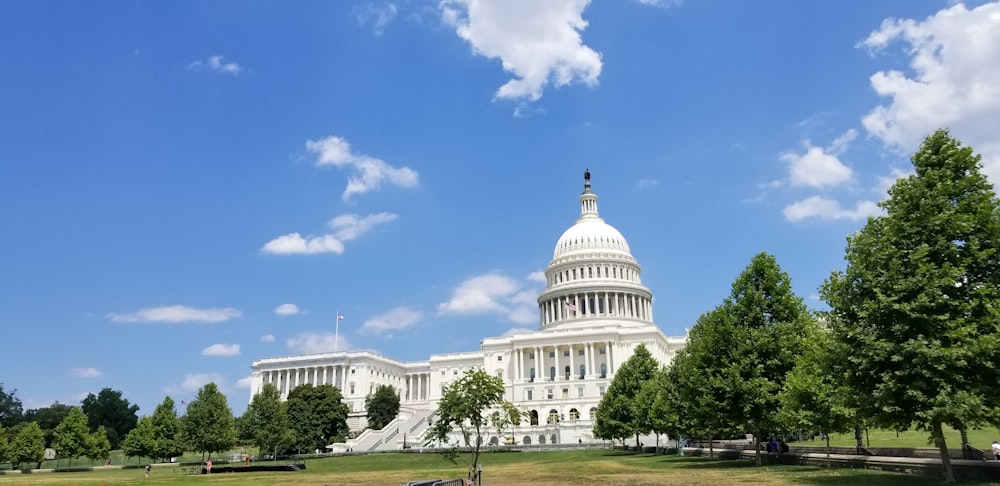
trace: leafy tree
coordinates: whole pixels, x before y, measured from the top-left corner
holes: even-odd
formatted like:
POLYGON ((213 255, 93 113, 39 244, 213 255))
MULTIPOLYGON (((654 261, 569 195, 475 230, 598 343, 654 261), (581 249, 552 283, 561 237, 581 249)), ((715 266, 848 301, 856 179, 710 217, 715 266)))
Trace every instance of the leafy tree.
POLYGON ((524 412, 517 408, 514 404, 505 401, 490 417, 490 424, 496 431, 499 443, 506 443, 505 433, 508 428, 513 428, 520 424, 524 420, 525 416, 524 412))
POLYGON ((9 444, 4 426, 0 425, 0 464, 7 462, 7 458, 9 446, 9 444))
POLYGON ((781 408, 780 420, 787 428, 795 430, 818 430, 826 434, 827 468, 830 464, 830 433, 847 433, 858 423, 856 411, 849 404, 850 391, 842 385, 842 379, 835 373, 837 356, 830 353, 831 339, 829 332, 816 328, 806 340, 805 347, 794 368, 786 377, 785 386, 779 397, 781 408))
POLYGON ((121 441, 138 423, 137 413, 139 409, 138 405, 131 405, 128 400, 122 397, 122 392, 107 388, 103 388, 96 396, 91 392, 82 402, 82 410, 87 415, 90 431, 96 431, 98 427, 103 425, 107 431, 109 441, 113 449, 118 449, 121 441))
POLYGON ((71 465, 72 459, 84 456, 92 451, 92 440, 87 424, 87 417, 79 407, 72 407, 70 412, 59 425, 55 428, 52 447, 56 450, 57 457, 69 459, 71 465))
POLYGON ((199 390, 195 399, 187 405, 187 413, 181 420, 184 440, 193 451, 208 453, 210 458, 212 453, 226 451, 236 444, 236 435, 233 415, 226 398, 218 389, 214 383, 208 383, 199 390))
POLYGON ((95 461, 108 459, 110 456, 111 446, 108 437, 108 433, 104 428, 104 426, 99 426, 95 431, 90 434, 89 441, 89 448, 85 455, 89 458, 95 461))
POLYGON ((668 369, 664 366, 654 372, 653 378, 641 384, 640 391, 636 398, 636 411, 640 429, 652 431, 656 436, 656 451, 659 452, 659 441, 660 435, 678 431, 678 419, 675 410, 671 409, 668 396, 672 391, 673 386, 670 381, 668 369))
POLYGON ((130 431, 122 442, 122 450, 125 455, 129 457, 157 457, 156 452, 156 443, 154 437, 154 427, 152 417, 145 416, 140 418, 137 426, 130 431))
POLYGON ((384 428, 390 422, 397 417, 400 406, 400 402, 399 397, 395 389, 390 385, 379 385, 373 394, 369 394, 365 400, 365 406, 367 413, 368 427, 377 430, 384 428))
POLYGON ((636 439, 636 446, 639 446, 639 434, 651 432, 647 411, 651 403, 643 403, 638 399, 643 383, 652 379, 659 366, 643 343, 636 347, 633 354, 618 368, 604 396, 600 402, 597 409, 599 427, 595 425, 595 436, 608 439, 621 438, 634 434, 636 439))
POLYGON ((37 422, 31 422, 22 428, 11 444, 9 452, 9 457, 12 464, 12 468, 19 469, 26 463, 31 464, 40 464, 44 457, 45 446, 43 433, 37 422))
POLYGON ((0 426, 7 428, 12 427, 23 420, 23 410, 21 401, 16 396, 17 390, 11 390, 9 393, 4 391, 2 382, 0 385, 0 426))
POLYGON ((889 191, 889 198, 879 203, 886 215, 870 218, 864 228, 848 238, 845 257, 847 269, 833 273, 820 290, 832 309, 831 327, 849 388, 864 398, 861 413, 885 428, 905 429, 914 424, 931 429, 931 438, 939 449, 946 481, 955 481, 942 429, 944 423, 962 431, 987 423, 1000 426, 1000 409, 994 403, 1000 392, 1000 302, 1000 212, 993 188, 981 171, 980 156, 950 136, 946 130, 939 130, 926 139, 911 159, 916 173, 898 180, 889 191))
POLYGON ((152 447, 147 457, 154 457, 166 461, 169 457, 181 456, 184 452, 184 447, 182 439, 182 424, 175 409, 175 402, 167 395, 162 402, 158 404, 150 419, 152 447))
POLYGON ((278 451, 282 451, 294 443, 295 436, 290 427, 287 411, 287 404, 281 401, 279 390, 272 384, 265 384, 259 393, 253 397, 247 409, 240 420, 241 435, 247 438, 262 452, 274 453, 276 457, 278 451))
POLYGON ((62 404, 56 401, 51 406, 28 410, 24 415, 24 421, 36 422, 43 432, 44 442, 46 447, 52 447, 53 435, 56 427, 61 423, 74 407, 64 404, 62 404))
POLYGON ((348 430, 346 421, 349 410, 343 399, 340 390, 331 385, 324 385, 314 386, 310 384, 305 384, 294 388, 287 396, 287 413, 295 438, 294 447, 299 450, 323 449, 337 438, 345 434, 348 430))
MULTIPOLYGON (((470 477, 477 474, 480 452, 484 444, 483 435, 487 430, 490 410, 508 410, 513 407, 506 406, 504 385, 502 379, 492 375, 482 369, 469 369, 459 379, 445 386, 436 416, 426 433, 426 441, 428 445, 436 442, 447 444, 454 430, 458 428, 466 447, 470 448, 470 459, 467 463, 470 477)), ((461 457, 456 446, 442 452, 444 457, 454 463, 461 457)))

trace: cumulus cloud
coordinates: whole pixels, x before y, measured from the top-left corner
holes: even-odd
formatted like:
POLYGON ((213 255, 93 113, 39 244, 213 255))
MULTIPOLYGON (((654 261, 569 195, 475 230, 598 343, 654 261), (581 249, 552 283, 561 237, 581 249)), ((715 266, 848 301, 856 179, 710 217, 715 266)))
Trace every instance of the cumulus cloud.
POLYGON ((229 388, 225 386, 224 378, 219 374, 215 373, 198 373, 194 374, 186 374, 180 384, 170 385, 163 387, 162 391, 168 395, 187 394, 198 391, 200 388, 209 383, 215 383, 223 394, 229 388))
POLYGON ((370 3, 366 5, 357 7, 354 10, 357 21, 362 26, 370 24, 375 35, 379 36, 384 32, 386 28, 395 18, 398 12, 396 5, 392 3, 387 3, 380 5, 370 3))
POLYGON ((404 306, 400 306, 392 309, 380 315, 374 317, 366 321, 362 326, 362 331, 368 332, 377 335, 385 335, 390 336, 395 331, 403 330, 411 327, 418 323, 424 316, 420 311, 404 306))
POLYGON ((525 328, 511 328, 502 334, 503 337, 508 337, 516 335, 534 333, 536 330, 525 328))
POLYGON ((338 336, 334 333, 323 333, 305 332, 285 341, 288 349, 301 354, 311 354, 338 351, 346 351, 350 349, 347 341, 343 335, 338 336))
POLYGON ((808 219, 839 220, 843 219, 852 220, 861 220, 873 215, 881 214, 881 210, 874 201, 859 201, 853 209, 847 208, 842 208, 838 201, 817 195, 794 203, 784 208, 783 213, 786 219, 791 222, 798 222, 808 219))
POLYGON ((242 378, 241 378, 235 383, 234 387, 241 389, 246 388, 250 388, 253 380, 253 376, 247 376, 242 378))
POLYGON ((333 135, 317 140, 310 140, 306 142, 306 150, 317 157, 316 162, 317 166, 331 165, 340 168, 347 168, 352 170, 354 174, 349 177, 347 186, 341 197, 345 201, 349 201, 355 194, 363 194, 380 188, 383 183, 388 183, 402 187, 415 187, 418 183, 418 172, 408 167, 395 167, 380 159, 362 154, 353 153, 347 139, 333 135))
POLYGON ((82 378, 94 378, 99 377, 103 375, 103 373, 95 368, 90 367, 88 368, 72 368, 68 371, 67 375, 71 377, 82 378))
POLYGON ((535 271, 530 273, 527 277, 528 280, 533 282, 546 283, 546 277, 544 271, 535 271))
POLYGON ((235 76, 241 73, 243 69, 237 62, 226 62, 221 55, 214 55, 204 61, 198 60, 191 62, 188 66, 188 70, 197 71, 207 69, 220 74, 230 74, 235 76))
POLYGON ((386 224, 397 219, 399 215, 383 212, 360 217, 353 214, 348 214, 337 216, 328 222, 328 226, 332 229, 334 233, 313 237, 304 238, 297 232, 282 236, 268 242, 260 249, 263 254, 283 255, 301 254, 308 255, 312 254, 331 253, 342 254, 345 248, 343 243, 356 239, 380 225, 386 224))
POLYGON ((263 342, 269 342, 267 343, 273 342, 276 340, 275 336, 271 334, 267 334, 260 337, 260 341, 263 342))
POLYGON ((221 357, 228 357, 240 355, 240 344, 219 344, 214 344, 202 350, 201 354, 204 356, 221 357))
POLYGON ((294 304, 289 303, 287 304, 283 304, 279 306, 274 309, 274 313, 280 316, 289 316, 298 314, 301 312, 298 306, 294 304))
POLYGON ((915 152, 924 138, 938 128, 948 127, 953 135, 983 155, 984 169, 994 183, 1000 182, 1000 138, 996 137, 996 127, 1000 125, 1000 2, 990 2, 970 10, 961 2, 940 11, 923 20, 905 19, 887 19, 859 45, 878 54, 898 41, 909 60, 909 71, 890 70, 878 71, 870 77, 871 86, 877 94, 888 99, 887 103, 877 106, 861 119, 865 130, 888 146, 907 154, 915 152))
POLYGON ((242 313, 236 308, 214 308, 202 309, 180 305, 158 307, 141 309, 132 313, 109 313, 106 317, 115 322, 125 322, 129 323, 148 322, 181 323, 186 322, 217 323, 240 317, 242 313))
POLYGON ((583 44, 581 33, 588 25, 581 15, 591 0, 569 0, 557 2, 530 0, 509 0, 495 1, 473 0, 442 0, 439 5, 445 23, 455 28, 457 35, 470 44, 474 53, 490 59, 499 59, 504 70, 515 76, 499 88, 495 95, 499 99, 538 101, 547 85, 552 84, 559 87, 579 81, 591 87, 596 85, 602 68, 601 54, 583 44))
POLYGON ((471 315, 498 314, 514 322, 525 324, 537 321, 537 305, 534 300, 538 290, 526 289, 519 280, 497 273, 491 273, 473 277, 460 284, 453 292, 450 300, 437 305, 438 312, 445 315, 471 315))
POLYGON ((847 131, 832 142, 829 148, 813 147, 809 141, 805 141, 806 150, 802 154, 791 152, 784 153, 779 157, 789 165, 789 182, 794 186, 805 186, 817 188, 822 188, 840 185, 850 181, 853 174, 852 169, 840 161, 838 156, 856 136, 856 131, 852 129, 847 131))

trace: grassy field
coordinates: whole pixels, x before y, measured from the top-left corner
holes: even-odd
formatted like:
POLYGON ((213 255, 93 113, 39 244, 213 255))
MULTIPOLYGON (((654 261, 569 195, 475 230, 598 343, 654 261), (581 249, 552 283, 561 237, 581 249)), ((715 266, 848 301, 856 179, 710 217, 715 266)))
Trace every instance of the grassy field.
MULTIPOLYGON (((483 485, 552 485, 556 486, 722 484, 751 483, 774 485, 806 485, 825 486, 848 485, 930 485, 938 482, 920 477, 870 471, 791 466, 774 466, 754 467, 747 461, 714 461, 702 458, 636 454, 603 450, 584 451, 505 453, 485 453, 482 459, 484 466, 483 485)), ((307 471, 272 473, 240 473, 204 475, 183 475, 181 467, 171 466, 154 467, 150 479, 144 479, 142 469, 115 469, 73 473, 53 473, 0 476, 0 485, 71 485, 78 486, 216 484, 245 485, 400 485, 409 480, 463 477, 465 472, 464 466, 455 466, 433 453, 420 454, 384 454, 364 456, 347 456, 307 460, 307 471)), ((971 484, 1000 484, 996 483, 966 483, 971 484)))
MULTIPOLYGON (((931 448, 934 446, 928 443, 929 433, 916 430, 912 430, 900 432, 873 429, 867 432, 867 437, 862 436, 866 447, 879 448, 931 448)), ((995 429, 970 430, 968 433, 970 444, 980 449, 989 451, 993 440, 1000 440, 1000 433, 995 429)), ((852 432, 847 434, 831 434, 831 446, 838 446, 853 447, 856 443, 852 432)), ((945 426, 945 439, 949 449, 961 450, 960 432, 945 426)), ((824 446, 826 442, 820 442, 818 436, 815 441, 790 442, 790 445, 824 446)))

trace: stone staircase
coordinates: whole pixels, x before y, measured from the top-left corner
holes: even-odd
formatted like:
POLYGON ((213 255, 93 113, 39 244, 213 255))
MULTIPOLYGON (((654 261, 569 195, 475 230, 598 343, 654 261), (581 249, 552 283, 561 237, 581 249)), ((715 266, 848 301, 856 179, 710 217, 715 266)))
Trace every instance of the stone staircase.
POLYGON ((429 410, 405 410, 401 409, 398 417, 390 422, 386 426, 379 430, 368 429, 353 440, 353 450, 359 452, 367 452, 402 449, 404 445, 418 447, 422 445, 424 435, 428 426, 428 418, 433 412, 429 410))

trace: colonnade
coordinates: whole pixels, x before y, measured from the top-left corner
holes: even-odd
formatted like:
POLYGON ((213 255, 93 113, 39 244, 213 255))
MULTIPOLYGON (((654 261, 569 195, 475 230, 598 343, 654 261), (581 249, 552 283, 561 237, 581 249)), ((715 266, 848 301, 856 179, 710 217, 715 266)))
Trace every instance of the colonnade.
POLYGON ((402 398, 403 402, 416 402, 427 401, 430 388, 430 373, 414 373, 412 374, 407 374, 405 378, 405 392, 402 398))
POLYGON ((628 292, 607 291, 609 292, 588 292, 566 295, 545 301, 540 306, 541 325, 546 325, 553 322, 577 318, 604 317, 611 317, 628 318, 652 321, 652 306, 650 300, 644 296, 628 292))
MULTIPOLYGON (((368 393, 368 389, 354 388, 352 384, 359 387, 366 384, 347 379, 351 365, 328 365, 326 366, 313 366, 261 371, 261 385, 272 384, 278 389, 281 396, 286 397, 293 388, 305 384, 311 384, 315 386, 328 384, 337 387, 345 397, 368 393)), ((405 374, 405 385, 401 393, 401 399, 405 402, 427 401, 430 387, 430 376, 428 372, 405 374)), ((367 378, 366 383, 377 381, 367 378)))
POLYGON ((514 349, 515 365, 513 380, 518 381, 559 381, 589 379, 597 377, 608 378, 616 371, 618 354, 612 341, 598 341, 581 343, 526 347, 518 347, 514 349), (531 375, 531 369, 535 369, 535 376, 531 375))

